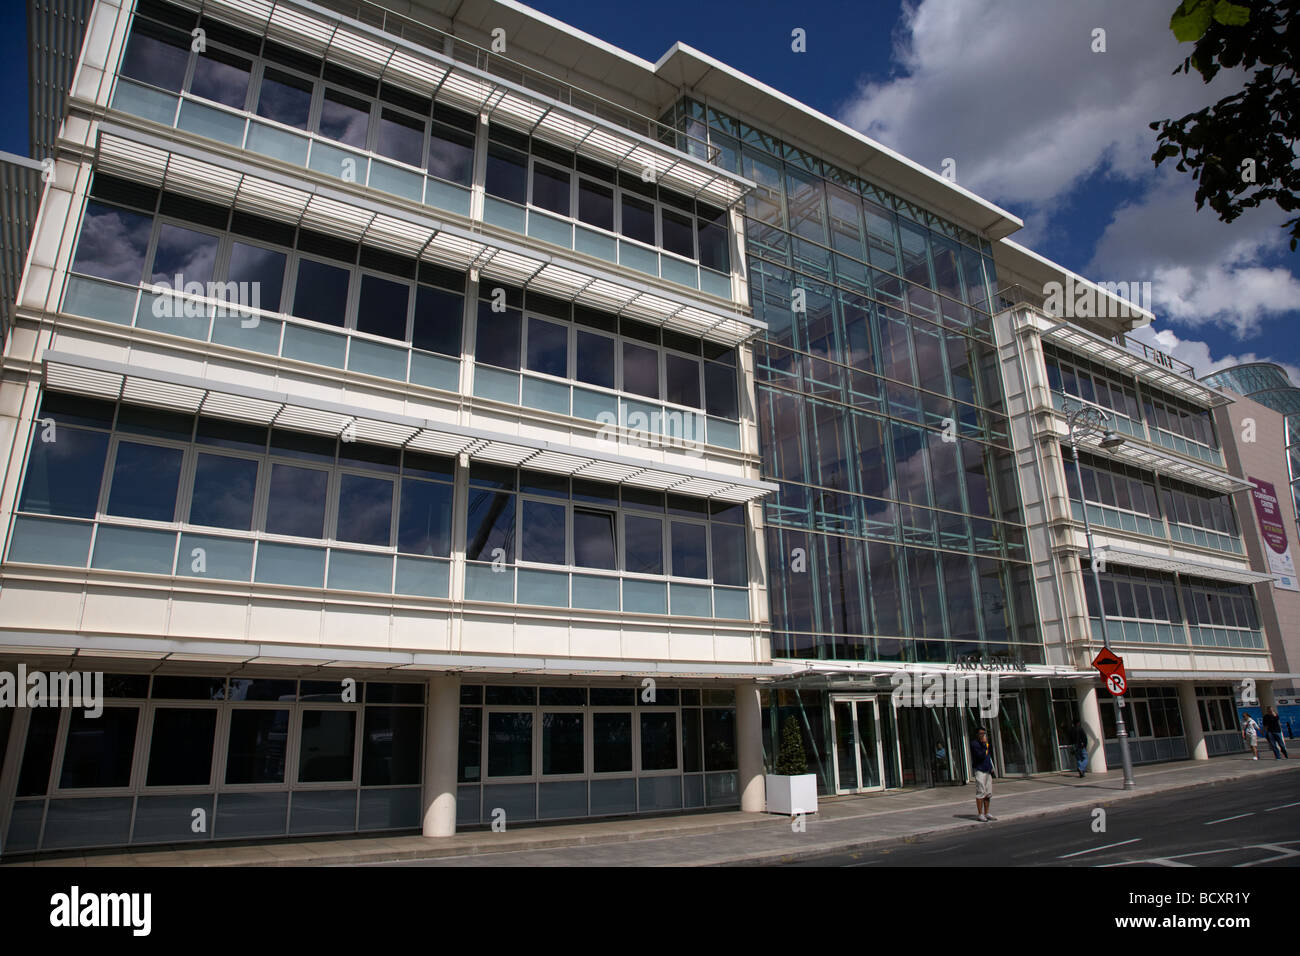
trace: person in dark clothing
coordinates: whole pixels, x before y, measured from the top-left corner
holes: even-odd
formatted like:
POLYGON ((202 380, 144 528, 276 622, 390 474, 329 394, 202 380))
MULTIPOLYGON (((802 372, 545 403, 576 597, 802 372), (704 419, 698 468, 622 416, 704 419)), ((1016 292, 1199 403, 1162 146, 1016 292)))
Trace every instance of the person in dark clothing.
POLYGON ((971 742, 971 763, 975 778, 976 792, 977 818, 982 822, 991 822, 996 819, 989 813, 992 791, 993 766, 991 748, 985 728, 981 727, 976 730, 976 739, 971 742))
POLYGON ((1285 740, 1282 734, 1280 719, 1274 707, 1268 707, 1263 716, 1263 727, 1267 739, 1273 751, 1275 759, 1289 758, 1285 740))
POLYGON ((1073 723, 1070 736, 1071 745, 1075 751, 1077 771, 1080 778, 1084 777, 1088 763, 1088 736, 1080 721, 1076 718, 1073 723))

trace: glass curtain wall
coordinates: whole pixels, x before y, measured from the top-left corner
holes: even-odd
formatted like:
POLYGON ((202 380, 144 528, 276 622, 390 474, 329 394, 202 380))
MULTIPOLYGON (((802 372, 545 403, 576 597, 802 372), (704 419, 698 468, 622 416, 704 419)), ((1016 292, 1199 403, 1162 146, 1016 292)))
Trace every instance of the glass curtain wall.
POLYGON ((977 236, 702 103, 687 99, 676 105, 676 126, 718 147, 720 164, 758 183, 743 206, 753 312, 768 324, 768 334, 755 343, 756 392, 765 477, 780 486, 765 502, 774 657, 951 662, 972 654, 1002 654, 1034 664, 1043 660, 1018 491, 991 328, 990 295, 995 283, 990 245, 977 236))

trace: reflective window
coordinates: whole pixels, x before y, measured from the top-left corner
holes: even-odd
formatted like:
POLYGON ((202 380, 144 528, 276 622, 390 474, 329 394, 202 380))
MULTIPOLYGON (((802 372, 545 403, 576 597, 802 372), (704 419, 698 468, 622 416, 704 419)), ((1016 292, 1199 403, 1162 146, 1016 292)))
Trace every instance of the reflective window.
POLYGON ((659 371, 658 364, 659 352, 655 349, 646 347, 629 342, 623 342, 623 390, 653 398, 659 398, 659 371))
POLYGON ((271 784, 284 782, 290 710, 284 709, 251 709, 239 708, 231 711, 226 759, 225 784, 271 784))
POLYGON ((497 548, 502 550, 506 561, 513 561, 514 517, 514 495, 498 493, 472 488, 469 495, 466 548, 466 559, 489 561, 496 559, 497 548))
POLYGON ((447 181, 468 186, 472 181, 475 138, 473 131, 478 122, 477 117, 460 114, 470 129, 461 129, 436 120, 444 110, 450 114, 457 113, 438 104, 435 108, 435 120, 431 126, 427 167, 429 173, 447 181))
POLYGON ((704 744, 704 768, 706 772, 711 771, 734 770, 737 766, 735 746, 735 709, 705 708, 702 711, 702 725, 704 744))
POLYGON ((362 149, 367 146, 370 106, 366 101, 331 88, 326 88, 323 98, 318 132, 329 138, 362 149))
POLYGON ((52 441, 43 440, 44 425, 35 430, 24 482, 20 510, 34 513, 87 518, 96 515, 109 440, 109 435, 64 426, 56 422, 52 441))
POLYGON ((631 514, 627 514, 624 519, 625 541, 625 570, 636 573, 663 574, 663 523, 660 519, 631 514))
POLYGON ((588 510, 575 507, 573 516, 574 528, 574 564, 581 567, 608 569, 616 569, 615 529, 615 516, 613 512, 588 510))
POLYGON ((665 208, 661 210, 662 236, 663 249, 691 259, 695 259, 694 238, 693 232, 694 224, 692 217, 671 211, 665 208))
POLYGON ((650 203, 624 194, 621 204, 621 233, 625 236, 651 245, 655 244, 655 221, 654 206, 650 203))
POLYGON ((340 476, 339 502, 336 540, 380 546, 390 545, 393 482, 389 480, 345 473, 340 476))
POLYGON ((453 485, 419 480, 408 479, 402 481, 398 542, 398 551, 405 553, 444 557, 450 555, 451 513, 453 498, 453 485))
POLYGON ((280 312, 282 293, 287 255, 282 252, 236 241, 231 244, 228 279, 233 282, 250 284, 250 297, 245 304, 255 305, 270 312, 280 312), (254 291, 257 298, 251 298, 254 291))
POLYGON ((520 559, 536 562, 561 565, 567 563, 566 550, 566 509, 564 505, 526 499, 522 502, 523 523, 520 559))
POLYGON ((531 776, 532 772, 532 746, 533 714, 529 712, 489 712, 487 716, 487 771, 489 777, 531 776))
POLYGON ((578 218, 583 222, 613 232, 614 222, 614 212, 613 189, 584 179, 579 179, 578 218))
POLYGON ((706 526, 701 524, 673 521, 671 527, 672 576, 706 578, 708 574, 707 565, 706 526))
POLYGON ((261 82, 257 108, 258 115, 299 129, 307 129, 312 97, 313 85, 311 81, 268 67, 264 71, 261 82))
POLYGON ((611 389, 615 387, 615 340, 610 337, 592 333, 579 329, 576 333, 576 378, 580 381, 611 389))
POLYGON ((491 144, 488 151, 485 185, 486 192, 490 195, 523 205, 527 200, 527 156, 496 144, 491 144))
POLYGON ((267 533, 319 538, 323 535, 329 473, 323 470, 276 463, 272 465, 266 524, 267 533))
POLYGON ((197 56, 189 92, 232 108, 241 110, 245 107, 251 72, 251 61, 216 48, 210 48, 197 56))
POLYGON ((534 163, 532 201, 533 205, 566 217, 570 215, 571 200, 570 195, 570 173, 542 163, 534 163))
POLYGON ((218 243, 217 236, 165 223, 160 227, 153 264, 151 282, 175 286, 179 276, 181 287, 190 282, 197 282, 206 285, 212 278, 218 243))
POLYGON ((670 402, 699 408, 701 404, 700 397, 700 361, 669 353, 665 353, 666 400, 670 402))
POLYGON ((731 419, 739 418, 738 403, 737 372, 735 368, 712 362, 705 362, 704 367, 705 391, 705 407, 708 414, 731 419))
POLYGON ((364 713, 361 786, 390 786, 419 784, 421 779, 422 740, 424 711, 417 707, 382 707, 366 706, 364 713))
POLYGON ((715 583, 731 585, 744 585, 748 583, 745 529, 741 526, 722 524, 714 521, 710 529, 713 565, 712 578, 715 583))
POLYGON ((110 491, 107 513, 118 516, 159 521, 174 521, 176 499, 183 454, 179 449, 122 441, 118 445, 110 491))
POLYGON ((401 341, 406 341, 407 309, 411 289, 408 284, 378 277, 366 273, 362 277, 357 313, 356 330, 401 341))
POLYGON ((303 783, 320 782, 344 782, 353 780, 353 770, 357 713, 353 710, 318 710, 304 709, 300 716, 301 723, 298 780, 303 783))
POLYGON ((421 285, 417 288, 411 344, 416 348, 448 355, 459 356, 462 351, 462 331, 463 295, 421 285))
POLYGON ((640 716, 641 771, 675 770, 678 766, 677 755, 677 721, 675 713, 641 712, 640 716))
POLYGON ((631 772, 633 768, 632 737, 632 715, 628 713, 607 713, 597 712, 592 714, 593 740, 593 773, 622 773, 631 772))
POLYGON ((489 302, 479 302, 475 361, 514 370, 519 369, 521 325, 521 317, 518 310, 510 309, 500 312, 494 312, 489 302))
POLYGON ((253 508, 258 472, 258 462, 254 460, 206 453, 199 453, 197 457, 189 517, 189 522, 193 524, 247 531, 252 529, 253 508))
POLYGON ((376 147, 377 152, 412 166, 419 166, 423 155, 424 133, 424 123, 419 119, 391 109, 383 108, 380 114, 376 147))
POLYGON ((217 714, 216 708, 191 709, 158 707, 154 712, 146 786, 204 786, 210 783, 217 714))
POLYGON ((350 273, 346 269, 309 259, 299 259, 293 309, 293 314, 305 319, 342 328, 345 323, 350 273))
POLYGON ((72 271, 134 285, 140 282, 153 223, 151 216, 91 200, 87 203, 79 232, 72 271))
POLYGON ((542 735, 542 771, 543 775, 580 774, 584 772, 584 715, 580 712, 567 713, 555 712, 545 712, 541 715, 542 735))
POLYGON ((191 38, 185 33, 142 19, 133 24, 120 69, 122 75, 174 92, 179 92, 183 84, 190 53, 191 38))
POLYGON ((530 316, 528 323, 527 369, 559 377, 568 377, 568 326, 530 316))
POLYGON ((83 709, 72 709, 70 716, 59 786, 64 789, 81 789, 127 787, 130 781, 139 711, 137 707, 105 707, 102 714, 95 718, 87 717, 83 709))

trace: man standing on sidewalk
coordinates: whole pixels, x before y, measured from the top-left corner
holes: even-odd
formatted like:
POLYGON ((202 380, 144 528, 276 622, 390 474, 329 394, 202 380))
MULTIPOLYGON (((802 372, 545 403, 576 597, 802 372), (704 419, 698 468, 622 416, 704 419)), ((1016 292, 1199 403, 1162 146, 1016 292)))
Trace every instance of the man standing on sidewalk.
POLYGON ((1281 730, 1280 719, 1274 707, 1268 707, 1263 716, 1263 728, 1276 759, 1280 759, 1284 756, 1289 759, 1289 754, 1281 730))
POLYGON ((976 791, 977 818, 982 822, 990 822, 996 819, 989 812, 992 792, 993 762, 986 729, 981 727, 976 730, 976 738, 971 744, 972 767, 974 772, 976 791))
POLYGON ((1079 777, 1084 778, 1088 762, 1088 736, 1082 725, 1080 720, 1076 718, 1071 729, 1071 744, 1075 752, 1077 769, 1079 777))

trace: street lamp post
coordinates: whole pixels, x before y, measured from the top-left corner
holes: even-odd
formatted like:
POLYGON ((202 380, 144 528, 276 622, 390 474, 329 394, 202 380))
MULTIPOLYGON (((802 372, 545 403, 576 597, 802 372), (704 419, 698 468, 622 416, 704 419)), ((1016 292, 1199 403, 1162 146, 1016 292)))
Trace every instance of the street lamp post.
MULTIPOLYGON (((1101 434, 1100 447, 1110 449, 1123 444, 1124 439, 1113 431, 1105 428, 1106 416, 1096 406, 1081 405, 1066 416, 1076 479, 1079 487, 1079 499, 1083 515, 1089 562, 1102 629, 1103 645, 1109 651, 1107 617, 1095 557, 1093 536, 1082 485, 1077 438, 1084 435, 1101 434)), ((1120 749, 1123 772, 1123 788, 1128 791, 1136 788, 1132 767, 1128 736, 1123 711, 1125 706, 1124 695, 1116 696, 1116 731, 1120 749)))

